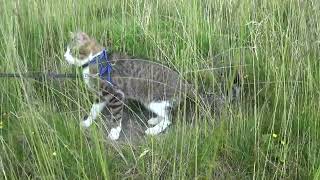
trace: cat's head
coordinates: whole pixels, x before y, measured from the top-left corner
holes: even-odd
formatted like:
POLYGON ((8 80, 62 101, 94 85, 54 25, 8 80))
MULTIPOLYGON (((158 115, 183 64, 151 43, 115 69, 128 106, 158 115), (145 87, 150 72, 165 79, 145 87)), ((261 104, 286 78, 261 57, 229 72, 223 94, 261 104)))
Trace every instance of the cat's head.
POLYGON ((90 42, 90 37, 84 32, 79 31, 77 32, 70 32, 70 40, 68 44, 68 46, 70 49, 74 49, 74 50, 78 49, 82 46, 84 46, 89 40, 90 42))
POLYGON ((66 52, 65 52, 64 56, 66 60, 69 64, 80 66, 90 61, 95 54, 99 52, 102 48, 95 40, 91 38, 84 32, 78 31, 80 32, 71 32, 70 35, 70 39, 68 43, 66 52))

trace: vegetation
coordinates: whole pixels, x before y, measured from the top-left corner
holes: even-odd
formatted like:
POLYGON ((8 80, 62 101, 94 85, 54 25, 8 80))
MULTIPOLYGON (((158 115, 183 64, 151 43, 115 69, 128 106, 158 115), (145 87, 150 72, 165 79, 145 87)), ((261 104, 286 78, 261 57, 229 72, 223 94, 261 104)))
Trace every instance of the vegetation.
MULTIPOLYGON (((90 130, 89 134, 79 127, 79 121, 90 106, 91 98, 81 79, 73 80, 41 80, 0 78, 0 134, 0 176, 4 179, 25 179, 29 178, 54 179, 118 179, 122 178, 145 179, 189 179, 193 178, 208 179, 249 179, 320 179, 320 111, 319 107, 320 67, 320 1, 278 0, 261 1, 241 0, 226 1, 222 0, 166 0, 162 1, 148 0, 123 0, 117 1, 87 0, 9 1, 0 1, 0 72, 16 72, 20 73, 37 71, 52 72, 80 72, 75 68, 70 68, 63 58, 70 31, 81 29, 106 44, 112 44, 112 48, 132 55, 146 57, 165 64, 177 70, 196 85, 203 76, 216 86, 220 82, 214 72, 223 69, 228 72, 231 65, 230 72, 240 71, 243 77, 242 96, 241 101, 226 108, 218 124, 213 128, 199 118, 194 125, 187 123, 181 118, 177 118, 167 134, 156 137, 148 137, 145 142, 136 145, 107 143, 98 122, 90 130), (214 70, 205 70, 214 66, 214 70)), ((226 85, 230 88, 231 77, 226 85)))

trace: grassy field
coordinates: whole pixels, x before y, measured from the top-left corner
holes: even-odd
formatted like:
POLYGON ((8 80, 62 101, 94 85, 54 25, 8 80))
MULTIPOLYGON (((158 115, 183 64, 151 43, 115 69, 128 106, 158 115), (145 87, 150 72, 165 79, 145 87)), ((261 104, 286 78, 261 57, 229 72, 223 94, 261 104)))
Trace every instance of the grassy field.
POLYGON ((220 83, 214 72, 233 65, 232 72, 237 70, 242 72, 243 81, 241 101, 226 108, 218 126, 212 128, 199 118, 194 125, 187 123, 181 118, 177 118, 167 134, 157 137, 148 137, 145 142, 135 145, 124 144, 120 145, 105 142, 99 123, 91 127, 89 135, 79 127, 79 121, 90 106, 91 98, 81 79, 60 81, 50 80, 37 81, 30 79, 0 79, 0 133, 0 179, 7 179, 147 179, 320 179, 320 97, 320 1, 278 0, 261 1, 241 0, 184 0, 137 0, 104 1, 100 0, 50 0, 46 1, 18 0, 13 1, 3 0, 0 4, 0 72, 30 72, 34 71, 71 72, 80 73, 79 69, 69 67, 63 58, 70 31, 83 30, 102 42, 112 44, 112 49, 137 56, 145 57, 165 64, 177 70, 195 84, 199 84, 199 78, 207 79, 206 87, 213 89, 220 83), (209 68, 217 69, 204 71, 209 68))

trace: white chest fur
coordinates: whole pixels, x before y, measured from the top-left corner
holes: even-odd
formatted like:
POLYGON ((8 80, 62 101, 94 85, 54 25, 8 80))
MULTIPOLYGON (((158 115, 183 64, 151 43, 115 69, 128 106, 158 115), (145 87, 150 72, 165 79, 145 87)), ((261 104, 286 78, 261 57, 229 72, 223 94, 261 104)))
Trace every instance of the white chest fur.
MULTIPOLYGON (((97 93, 98 89, 97 88, 97 84, 95 84, 99 82, 95 81, 96 78, 99 78, 99 74, 98 73, 96 74, 91 74, 89 68, 90 67, 86 67, 82 69, 82 75, 83 79, 90 91, 97 93)), ((98 92, 99 94, 101 93, 99 92, 98 92)))
POLYGON ((85 67, 84 69, 83 67, 83 71, 82 75, 83 73, 83 78, 86 84, 86 85, 90 87, 90 79, 89 74, 90 76, 89 67, 85 67))
POLYGON ((85 67, 84 69, 83 67, 83 73, 82 71, 84 81, 87 86, 91 91, 95 89, 95 87, 94 82, 90 79, 92 78, 96 78, 97 74, 95 75, 90 74, 89 67, 85 67))

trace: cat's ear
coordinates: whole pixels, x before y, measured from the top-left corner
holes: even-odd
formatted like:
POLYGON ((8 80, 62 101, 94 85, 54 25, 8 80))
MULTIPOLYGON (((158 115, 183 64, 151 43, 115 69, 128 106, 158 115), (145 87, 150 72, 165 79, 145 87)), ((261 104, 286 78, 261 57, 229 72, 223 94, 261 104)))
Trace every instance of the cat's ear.
POLYGON ((88 35, 86 33, 82 32, 79 33, 80 38, 82 41, 89 40, 90 39, 88 35))

